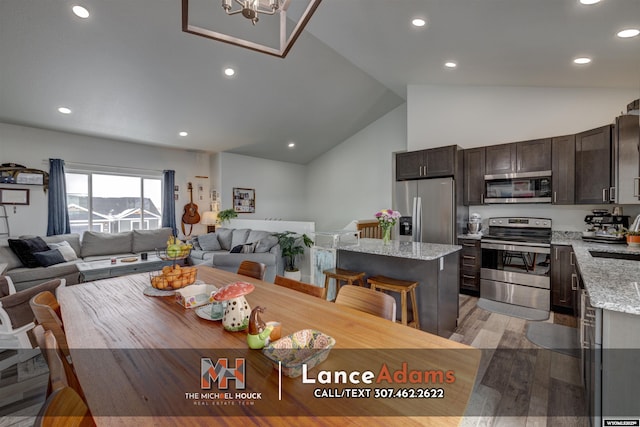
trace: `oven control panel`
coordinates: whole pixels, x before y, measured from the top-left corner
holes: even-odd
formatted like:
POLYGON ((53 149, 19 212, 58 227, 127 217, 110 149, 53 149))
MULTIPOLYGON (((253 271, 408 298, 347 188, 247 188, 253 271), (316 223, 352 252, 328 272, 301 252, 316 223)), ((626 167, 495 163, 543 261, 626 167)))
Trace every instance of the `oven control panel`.
POLYGON ((540 228, 551 228, 551 219, 545 218, 534 218, 512 217, 501 217, 497 218, 489 218, 489 226, 504 227, 512 227, 517 228, 517 227, 540 228))

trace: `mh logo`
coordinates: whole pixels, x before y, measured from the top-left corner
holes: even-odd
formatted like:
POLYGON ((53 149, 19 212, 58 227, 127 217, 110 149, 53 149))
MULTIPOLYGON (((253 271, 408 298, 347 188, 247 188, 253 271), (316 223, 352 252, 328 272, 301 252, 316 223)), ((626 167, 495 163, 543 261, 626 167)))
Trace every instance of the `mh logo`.
POLYGON ((218 388, 223 390, 228 388, 228 380, 235 380, 236 389, 245 389, 245 358, 235 358, 235 368, 229 367, 227 358, 219 358, 215 366, 210 358, 201 358, 201 389, 212 389, 213 383, 218 382, 218 388))

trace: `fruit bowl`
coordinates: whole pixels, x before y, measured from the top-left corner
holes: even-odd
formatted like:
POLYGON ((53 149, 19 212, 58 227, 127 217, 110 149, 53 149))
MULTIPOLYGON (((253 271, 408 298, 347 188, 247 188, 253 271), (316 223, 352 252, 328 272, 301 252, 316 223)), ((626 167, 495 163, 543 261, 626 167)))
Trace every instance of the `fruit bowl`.
POLYGON ((161 290, 172 290, 179 289, 194 283, 196 281, 197 271, 195 267, 182 267, 179 265, 175 265, 171 266, 166 266, 160 271, 150 272, 150 280, 152 287, 161 290))
POLYGON ((191 246, 185 246, 178 248, 174 248, 156 249, 156 254, 160 259, 165 260, 180 260, 185 259, 189 257, 191 250, 191 246))

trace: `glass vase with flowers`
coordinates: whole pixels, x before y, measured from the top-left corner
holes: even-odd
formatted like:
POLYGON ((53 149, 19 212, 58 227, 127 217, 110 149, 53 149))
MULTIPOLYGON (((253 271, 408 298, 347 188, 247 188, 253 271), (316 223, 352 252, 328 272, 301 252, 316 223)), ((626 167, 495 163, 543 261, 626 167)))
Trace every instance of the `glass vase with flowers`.
POLYGON ((379 211, 375 215, 376 219, 377 219, 382 230, 382 236, 383 244, 388 245, 391 239, 391 231, 400 217, 400 213, 391 209, 384 209, 379 211))

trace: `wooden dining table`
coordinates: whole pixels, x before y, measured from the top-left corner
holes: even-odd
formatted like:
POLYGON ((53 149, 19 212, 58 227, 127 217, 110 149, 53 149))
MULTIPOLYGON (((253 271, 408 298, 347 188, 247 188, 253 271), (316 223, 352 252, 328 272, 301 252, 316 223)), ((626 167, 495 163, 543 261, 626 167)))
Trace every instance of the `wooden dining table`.
POLYGON ((264 306, 263 320, 281 322, 282 337, 307 328, 335 338, 335 344, 325 360, 298 377, 285 376, 262 351, 248 348, 246 331, 228 332, 219 321, 200 318, 194 308, 185 308, 177 303, 175 296, 147 296, 144 291, 150 287, 150 274, 145 273, 84 283, 60 289, 58 295, 73 365, 93 415, 98 426, 127 425, 399 425, 459 425, 471 394, 480 362, 480 350, 425 332, 263 281, 204 266, 198 266, 198 280, 220 288, 235 281, 251 282, 256 288, 245 297, 251 307, 264 306), (219 376, 210 376, 212 365, 219 376))

